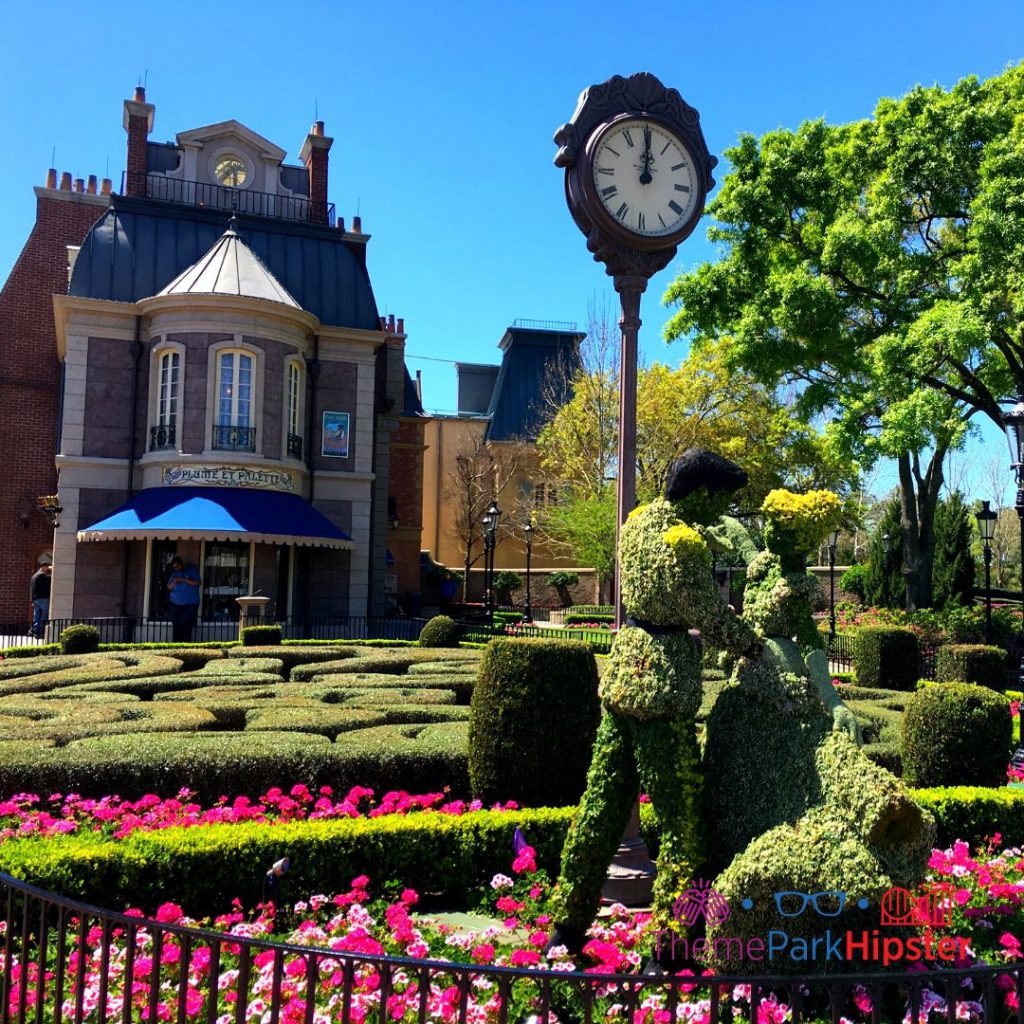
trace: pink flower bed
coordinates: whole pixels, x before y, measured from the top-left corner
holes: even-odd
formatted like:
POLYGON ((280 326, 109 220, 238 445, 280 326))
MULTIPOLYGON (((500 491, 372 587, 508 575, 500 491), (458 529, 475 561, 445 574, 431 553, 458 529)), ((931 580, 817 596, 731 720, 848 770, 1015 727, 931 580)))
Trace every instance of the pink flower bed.
MULTIPOLYGON (((576 963, 562 947, 543 952, 551 922, 544 910, 550 882, 536 867, 535 851, 517 834, 512 874, 493 877, 485 906, 499 921, 481 931, 460 931, 447 924, 415 915, 419 895, 409 888, 387 901, 373 895, 368 877, 356 877, 345 894, 310 896, 281 917, 267 904, 250 920, 237 909, 215 920, 214 926, 230 935, 285 939, 295 946, 320 949, 316 978, 309 978, 310 960, 305 953, 261 950, 253 957, 248 985, 240 991, 239 945, 228 940, 221 946, 217 987, 211 986, 212 948, 208 943, 184 945, 171 933, 159 945, 146 927, 135 931, 133 981, 127 988, 128 945, 124 931, 115 930, 106 943, 101 927, 87 929, 84 949, 73 948, 67 961, 65 1016, 74 1015, 81 955, 85 1020, 120 1019, 128 999, 130 1018, 149 1022, 151 999, 159 1020, 174 1020, 181 1009, 187 1019, 215 1019, 221 1024, 233 1020, 243 999, 245 1021, 269 1020, 275 973, 280 977, 280 1020, 286 1024, 304 1020, 312 996, 316 1022, 340 1021, 347 1011, 354 1022, 417 1020, 422 1005, 427 1020, 447 1023, 464 1019, 479 1024, 527 1020, 541 1008, 542 985, 520 980, 508 991, 485 969, 496 965, 561 973, 578 969, 596 976, 591 1019, 629 1024, 672 1024, 666 991, 654 986, 630 1009, 621 988, 605 976, 640 972, 653 939, 651 916, 615 906, 592 926, 582 958, 576 963), (443 966, 403 966, 386 975, 374 962, 343 959, 340 954, 473 964, 481 970, 466 991, 443 966), (100 972, 107 963, 106 1007, 101 1007, 100 972), (344 983, 351 964, 348 1011, 344 983)), ((948 920, 931 931, 972 938, 971 964, 1007 964, 1020 961, 1024 924, 1024 854, 1015 848, 995 853, 995 844, 972 855, 965 843, 931 854, 929 884, 944 886, 940 906, 948 920)), ((763 993, 752 1008, 749 984, 719 988, 720 1014, 772 1024, 793 1020, 785 994, 763 993)), ((987 1008, 991 1020, 1017 1008, 1015 978, 998 975, 994 996, 1000 1006, 983 1007, 984 985, 958 980, 956 1005, 948 1009, 958 1021, 979 1022, 987 1008)), ((711 1018, 710 990, 702 975, 684 969, 675 1020, 703 1024, 711 1018)), ((34 1009, 38 967, 33 960, 23 973, 14 945, 9 1008, 14 1016, 23 990, 29 1010, 34 1009)), ((906 1024, 927 1024, 947 1018, 947 987, 922 992, 919 1017, 886 1018, 906 1024)), ((874 1009, 871 992, 857 985, 847 993, 841 1023, 854 1024, 870 1019, 874 1009)), ((193 925, 178 905, 165 903, 156 916, 162 923, 193 925)), ((544 1024, 574 1019, 551 1011, 544 1024)))
MULTIPOLYGON (((305 785, 297 784, 286 793, 276 786, 255 800, 242 796, 231 799, 223 797, 212 807, 204 808, 191 800, 193 794, 185 788, 175 798, 163 799, 151 794, 133 802, 114 795, 92 800, 73 794, 51 794, 45 801, 35 794, 19 793, 0 803, 0 839, 17 835, 36 834, 47 836, 93 830, 121 838, 135 831, 150 831, 172 827, 242 822, 263 822, 269 824, 288 821, 364 817, 430 812, 458 816, 484 809, 480 801, 449 800, 445 792, 411 795, 403 791, 389 791, 376 803, 373 789, 357 786, 336 801, 331 787, 321 787, 315 795, 305 785)), ((517 803, 494 804, 494 810, 516 810, 517 803)))

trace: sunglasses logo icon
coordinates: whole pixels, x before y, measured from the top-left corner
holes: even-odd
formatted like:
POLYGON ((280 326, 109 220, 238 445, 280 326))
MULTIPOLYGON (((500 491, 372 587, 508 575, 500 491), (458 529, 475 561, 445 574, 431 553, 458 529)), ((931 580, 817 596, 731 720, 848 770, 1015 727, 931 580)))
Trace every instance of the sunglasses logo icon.
POLYGON ((781 916, 791 918, 801 916, 809 904, 820 917, 837 917, 845 907, 846 894, 841 891, 821 891, 813 893, 790 891, 781 891, 773 894, 777 910, 781 916))

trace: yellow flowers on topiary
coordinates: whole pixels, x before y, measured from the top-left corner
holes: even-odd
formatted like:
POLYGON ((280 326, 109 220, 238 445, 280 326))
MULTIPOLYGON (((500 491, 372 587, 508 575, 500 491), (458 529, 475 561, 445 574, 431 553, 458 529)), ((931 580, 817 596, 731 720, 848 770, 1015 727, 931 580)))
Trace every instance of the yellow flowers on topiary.
POLYGON ((765 518, 765 539, 767 547, 780 555, 786 568, 788 560, 802 557, 816 548, 830 532, 839 526, 842 516, 842 508, 838 497, 830 491, 820 490, 799 494, 783 489, 775 489, 765 497, 761 510, 765 518))

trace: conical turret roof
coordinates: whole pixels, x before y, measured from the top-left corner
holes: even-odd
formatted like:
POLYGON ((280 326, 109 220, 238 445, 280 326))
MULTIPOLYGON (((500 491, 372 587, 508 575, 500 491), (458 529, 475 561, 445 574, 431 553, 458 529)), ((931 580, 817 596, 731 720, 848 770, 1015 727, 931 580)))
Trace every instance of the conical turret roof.
POLYGON ((261 299, 286 305, 298 309, 300 305, 267 268, 235 230, 235 217, 232 218, 227 231, 220 237, 209 251, 160 291, 159 295, 213 294, 261 299))

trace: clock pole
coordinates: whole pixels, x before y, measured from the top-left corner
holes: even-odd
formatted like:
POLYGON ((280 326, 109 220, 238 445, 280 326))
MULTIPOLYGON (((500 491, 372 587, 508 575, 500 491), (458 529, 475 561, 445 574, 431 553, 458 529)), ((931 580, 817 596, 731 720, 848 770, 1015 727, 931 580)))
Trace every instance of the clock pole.
MULTIPOLYGON (((618 274, 613 278, 615 288, 620 298, 620 315, 619 324, 621 333, 618 460, 617 491, 616 550, 618 546, 621 528, 636 502, 636 437, 638 334, 642 322, 639 315, 641 296, 647 287, 647 278, 633 274, 618 274)), ((621 627, 624 623, 624 610, 622 604, 618 562, 616 558, 615 584, 616 626, 621 627)))

